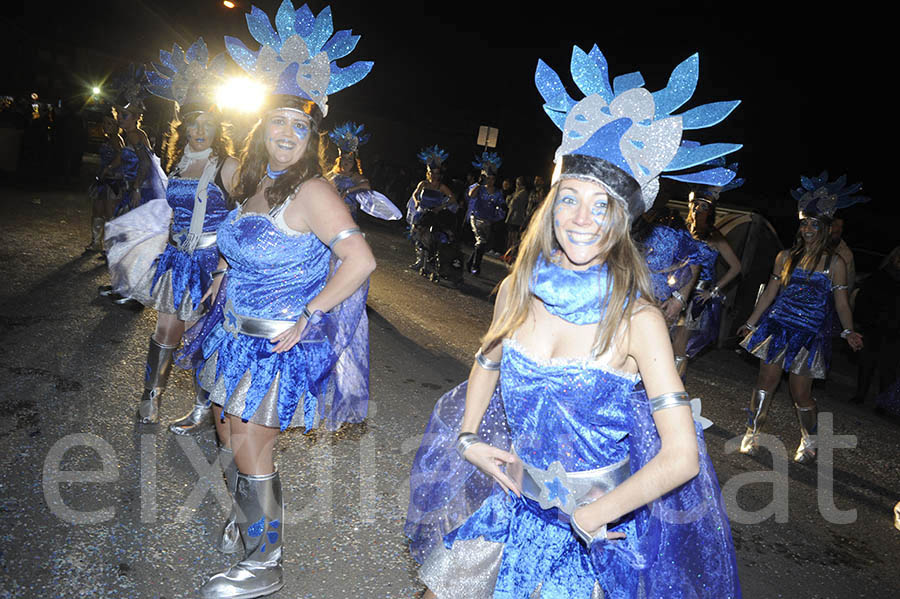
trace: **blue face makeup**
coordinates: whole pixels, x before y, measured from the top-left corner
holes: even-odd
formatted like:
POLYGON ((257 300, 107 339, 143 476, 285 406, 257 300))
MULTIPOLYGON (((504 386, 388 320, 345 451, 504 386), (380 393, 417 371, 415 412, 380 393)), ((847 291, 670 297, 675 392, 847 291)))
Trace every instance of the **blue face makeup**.
POLYGON ((297 122, 298 123, 294 123, 292 127, 297 137, 302 141, 308 136, 309 130, 306 124, 297 122))
POLYGON ((802 219, 800 224, 801 228, 805 227, 809 227, 813 229, 818 231, 822 226, 821 222, 816 219, 810 218, 802 219))

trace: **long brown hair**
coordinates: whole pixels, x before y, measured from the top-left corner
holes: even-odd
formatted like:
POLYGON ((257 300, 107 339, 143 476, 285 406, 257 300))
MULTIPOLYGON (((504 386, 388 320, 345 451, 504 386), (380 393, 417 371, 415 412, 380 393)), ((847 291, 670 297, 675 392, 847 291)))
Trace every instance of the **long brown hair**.
POLYGON ((822 224, 815 238, 809 243, 805 242, 799 227, 796 235, 794 244, 790 250, 789 256, 784 265, 781 272, 781 286, 786 287, 789 283, 793 272, 798 266, 811 273, 815 270, 822 257, 833 253, 833 249, 829 247, 830 233, 830 219, 819 217, 817 218, 822 224))
MULTIPOLYGON (((310 178, 321 176, 323 171, 319 156, 319 138, 315 119, 309 119, 309 128, 308 143, 305 151, 298 161, 289 167, 264 193, 270 209, 281 204, 290 197, 301 184, 310 178)), ((255 193, 266 171, 269 158, 265 145, 265 135, 266 115, 256 123, 247 136, 240 158, 239 181, 234 195, 237 201, 243 201, 255 193)))
MULTIPOLYGON (((171 122, 170 127, 165 139, 166 172, 171 173, 183 156, 188 143, 187 128, 195 122, 200 113, 189 113, 183 120, 176 119, 171 122)), ((212 152, 220 161, 233 155, 233 143, 226 131, 225 125, 216 113, 208 113, 216 119, 216 128, 211 146, 212 152)))
POLYGON ((715 225, 716 213, 716 207, 714 202, 710 202, 703 199, 698 199, 689 203, 689 208, 688 215, 685 221, 688 229, 693 237, 700 240, 706 240, 718 231, 715 225), (691 204, 695 204, 702 201, 707 203, 709 207, 706 213, 705 229, 700 227, 695 215, 696 210, 690 207, 691 204))
MULTIPOLYGON (((599 252, 604 258, 612 282, 608 295, 602 289, 600 295, 607 298, 605 315, 599 323, 593 349, 596 356, 608 350, 621 324, 630 322, 638 297, 653 302, 649 273, 644 260, 629 233, 628 218, 624 207, 617 201, 610 200, 604 227, 607 232, 599 252)), ((560 248, 554 231, 553 214, 559 187, 558 182, 551 187, 546 199, 542 202, 531 221, 524 235, 509 281, 508 299, 505 311, 482 338, 482 347, 488 350, 509 336, 524 323, 530 310, 532 295, 530 285, 533 270, 540 256, 548 257, 560 248)))

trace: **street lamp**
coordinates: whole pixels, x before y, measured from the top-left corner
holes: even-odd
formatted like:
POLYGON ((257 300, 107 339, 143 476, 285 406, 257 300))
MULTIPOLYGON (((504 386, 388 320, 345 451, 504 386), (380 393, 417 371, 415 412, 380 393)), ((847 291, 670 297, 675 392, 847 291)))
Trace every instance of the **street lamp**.
POLYGON ((218 90, 216 94, 216 100, 219 107, 223 110, 230 110, 242 112, 257 112, 262 105, 266 95, 264 87, 260 84, 246 77, 236 77, 227 80, 218 90))
POLYGON ((231 9, 235 8, 236 4, 230 0, 223 0, 223 5, 227 8, 231 9))

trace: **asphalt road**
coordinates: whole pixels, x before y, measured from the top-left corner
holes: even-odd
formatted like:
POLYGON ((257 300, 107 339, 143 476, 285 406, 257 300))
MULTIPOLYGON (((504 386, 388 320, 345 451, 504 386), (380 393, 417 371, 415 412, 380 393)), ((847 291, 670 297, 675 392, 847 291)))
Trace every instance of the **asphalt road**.
MULTIPOLYGON (((104 263, 82 250, 89 238, 89 211, 82 185, 46 190, 0 185, 0 407, 6 416, 0 422, 0 598, 98 597, 159 598, 192 597, 205 578, 233 561, 214 550, 212 541, 225 514, 218 498, 225 490, 211 463, 216 452, 212 436, 185 440, 160 430, 134 425, 147 342, 156 321, 153 312, 124 309, 97 298, 96 287, 107 282, 104 263)), ((491 314, 490 291, 505 271, 499 261, 486 262, 482 276, 457 290, 436 286, 405 268, 413 255, 399 228, 370 222, 363 225, 378 260, 369 295, 371 347, 371 407, 368 422, 333 433, 289 431, 280 437, 277 452, 288 510, 284 562, 287 585, 276 598, 409 598, 420 590, 403 535, 409 465, 435 400, 464 379, 491 314)), ((715 423, 705 437, 728 501, 745 598, 888 598, 900 595, 900 532, 892 527, 892 507, 900 497, 900 470, 896 466, 898 425, 842 401, 851 394, 852 373, 844 359, 829 381, 814 390, 824 413, 832 415, 834 435, 855 436, 855 448, 835 449, 832 472, 790 463, 776 477, 770 455, 753 460, 725 449, 741 433, 756 364, 732 351, 719 349, 693 361, 688 377, 688 391, 703 400, 703 414, 715 423), (774 497, 777 510, 766 516, 774 497)), ((792 454, 799 435, 784 385, 777 394, 768 429, 792 454)), ((176 372, 162 404, 164 422, 180 416, 191 403, 189 374, 176 372)))

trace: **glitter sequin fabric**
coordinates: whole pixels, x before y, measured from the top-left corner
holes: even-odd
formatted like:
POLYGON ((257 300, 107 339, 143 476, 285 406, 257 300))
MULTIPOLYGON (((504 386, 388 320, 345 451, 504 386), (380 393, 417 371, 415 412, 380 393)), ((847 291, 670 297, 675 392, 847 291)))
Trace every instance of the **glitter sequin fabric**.
MULTIPOLYGON (((148 170, 139 190, 140 198, 138 204, 142 205, 151 200, 165 198, 166 192, 167 179, 163 171, 158 157, 142 145, 134 147, 126 145, 120 152, 121 172, 124 180, 133 186, 136 182, 141 160, 146 160, 148 164, 148 170)), ((131 208, 131 195, 136 191, 132 189, 127 188, 115 210, 115 214, 120 215, 131 208)))
POLYGON ((312 233, 297 233, 286 229, 277 216, 285 208, 284 204, 271 214, 244 213, 238 208, 228 215, 218 234, 219 249, 231 265, 212 310, 185 336, 185 347, 177 359, 183 367, 200 367, 199 380, 213 403, 223 406, 226 412, 251 422, 284 430, 290 426, 304 426, 306 430, 314 428, 322 418, 330 429, 336 429, 342 422, 358 422, 365 418, 368 398, 368 324, 364 313, 368 283, 327 314, 316 312, 312 322, 305 328, 300 342, 287 352, 273 353, 274 344, 265 339, 227 331, 223 325, 227 315, 223 307, 228 301, 239 315, 283 321, 297 321, 305 305, 323 289, 328 279, 339 266, 326 246, 312 233))
POLYGON ((468 209, 466 220, 470 220, 470 214, 477 219, 492 223, 502 220, 505 216, 505 204, 503 200, 503 195, 501 189, 495 189, 494 193, 489 193, 485 186, 479 186, 475 197, 469 197, 468 202, 468 209))
MULTIPOLYGON (((167 244, 165 250, 159 255, 153 268, 136 287, 131 296, 147 306, 164 313, 177 314, 180 319, 187 321, 195 320, 204 312, 200 300, 211 283, 210 273, 216 269, 218 264, 218 250, 216 246, 196 249, 192 254, 167 244)), ((189 229, 198 179, 171 178, 167 187, 166 198, 173 215, 171 229, 177 232, 189 229)), ((214 182, 208 185, 207 208, 203 225, 203 232, 215 232, 229 212, 221 189, 214 182)))
POLYGON ((687 230, 676 229, 662 225, 656 225, 641 245, 641 250, 644 256, 651 274, 651 280, 654 296, 658 302, 662 302, 669 298, 674 290, 678 290, 690 281, 691 275, 690 266, 697 262, 697 243, 687 230))
MULTIPOLYGON (((706 303, 701 303, 696 290, 685 314, 684 326, 692 332, 689 338, 686 349, 686 354, 690 359, 718 339, 723 301, 721 297, 711 297, 706 303)), ((716 272, 715 267, 719 253, 714 247, 701 240, 696 240, 697 258, 701 268, 699 281, 707 281, 707 289, 712 289, 716 281, 716 272)))
POLYGON ((582 271, 569 270, 556 265, 540 256, 537 262, 530 283, 530 292, 541 300, 548 312, 575 324, 594 324, 599 322, 604 308, 600 303, 600 288, 606 289, 609 283, 607 265, 595 266, 582 271))
POLYGON ((833 308, 832 283, 828 272, 812 272, 796 267, 786 288, 782 288, 771 306, 758 321, 756 331, 750 333, 740 344, 748 351, 768 364, 773 363, 781 365, 783 369, 792 373, 813 378, 825 378, 831 359, 831 327, 833 308))

